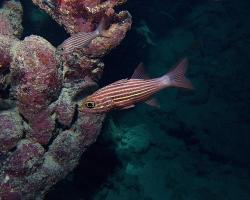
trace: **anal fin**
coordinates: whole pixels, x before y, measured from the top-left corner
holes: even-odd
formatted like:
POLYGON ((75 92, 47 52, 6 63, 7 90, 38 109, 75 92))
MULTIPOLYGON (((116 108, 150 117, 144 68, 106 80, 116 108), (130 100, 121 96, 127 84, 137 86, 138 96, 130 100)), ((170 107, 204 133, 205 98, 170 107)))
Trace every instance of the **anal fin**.
POLYGON ((152 98, 150 100, 149 98, 146 102, 145 100, 145 103, 151 106, 159 108, 160 106, 157 100, 158 99, 152 98))
POLYGON ((121 108, 121 110, 123 110, 135 107, 135 105, 134 104, 121 108))

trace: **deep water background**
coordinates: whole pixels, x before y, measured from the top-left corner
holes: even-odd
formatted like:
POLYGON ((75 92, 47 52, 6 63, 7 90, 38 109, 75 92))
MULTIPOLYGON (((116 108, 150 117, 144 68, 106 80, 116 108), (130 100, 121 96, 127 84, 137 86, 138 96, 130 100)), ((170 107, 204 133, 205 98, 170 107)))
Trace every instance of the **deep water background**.
MULTIPOLYGON (((105 57, 105 72, 99 86, 105 85, 119 79, 130 77, 138 63, 143 61, 147 70, 152 77, 160 76, 166 72, 181 58, 185 56, 189 58, 190 64, 188 75, 195 87, 195 91, 186 91, 174 89, 167 89, 156 95, 161 105, 160 109, 153 108, 143 104, 139 105, 134 109, 113 112, 109 114, 98 141, 89 148, 82 158, 77 168, 49 192, 46 199, 71 200, 89 199, 98 200, 131 200, 135 199, 152 200, 250 200, 250 194, 250 92, 250 14, 250 0, 244 0, 239 1, 229 0, 185 1, 157 0, 128 0, 126 7, 131 13, 133 17, 133 27, 122 44, 105 57)), ((24 37, 33 34, 39 35, 44 37, 56 46, 69 36, 48 16, 33 6, 30 0, 23 0, 24 10, 24 37)))

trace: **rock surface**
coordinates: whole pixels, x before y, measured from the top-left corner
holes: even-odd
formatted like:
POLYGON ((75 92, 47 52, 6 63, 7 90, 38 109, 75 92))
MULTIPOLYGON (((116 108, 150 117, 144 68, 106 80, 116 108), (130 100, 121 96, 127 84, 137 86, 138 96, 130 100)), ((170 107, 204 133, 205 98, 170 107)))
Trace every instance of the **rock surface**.
POLYGON ((102 18, 107 18, 107 25, 106 34, 113 37, 98 37, 87 46, 76 50, 70 54, 65 55, 61 52, 59 47, 55 47, 45 39, 39 36, 33 35, 28 36, 21 40, 22 28, 21 24, 22 14, 22 5, 17 1, 11 0, 2 2, 0 10, 0 199, 42 199, 49 189, 76 167, 82 154, 96 139, 102 126, 105 115, 90 115, 78 112, 78 104, 84 97, 83 93, 89 89, 101 76, 104 65, 101 58, 120 43, 130 28, 132 22, 130 15, 126 10, 116 14, 112 8, 126 2, 119 1, 93 1, 90 6, 90 1, 47 1, 52 3, 48 4, 44 1, 34 1, 35 4, 48 13, 71 34, 83 31, 88 32, 94 30, 102 18), (97 12, 82 12, 88 10, 89 6, 98 8, 97 12), (86 20, 86 24, 81 23, 86 20))

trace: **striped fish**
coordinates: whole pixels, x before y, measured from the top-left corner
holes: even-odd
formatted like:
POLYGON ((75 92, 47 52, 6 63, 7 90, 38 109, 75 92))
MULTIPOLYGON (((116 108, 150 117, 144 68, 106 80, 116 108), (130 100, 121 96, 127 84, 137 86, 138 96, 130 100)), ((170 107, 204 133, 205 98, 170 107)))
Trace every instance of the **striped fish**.
POLYGON ((129 108, 134 107, 136 103, 140 102, 144 102, 148 104, 153 106, 157 106, 157 105, 154 99, 150 99, 152 95, 161 90, 168 87, 179 87, 188 89, 192 89, 193 87, 190 81, 185 78, 185 74, 187 67, 188 62, 186 57, 180 61, 178 65, 169 72, 161 77, 152 79, 146 78, 145 77, 142 72, 144 67, 140 64, 135 71, 131 79, 124 79, 117 81, 98 90, 91 95, 86 97, 84 101, 80 103, 79 108, 80 112, 91 113, 105 113, 111 110, 116 109, 125 109, 129 108))
POLYGON ((51 2, 51 0, 42 0, 42 4, 43 3, 52 9, 55 9, 56 7, 55 2, 51 2))
POLYGON ((102 19, 101 20, 98 26, 95 31, 89 32, 81 32, 77 33, 66 39, 63 43, 58 46, 58 49, 62 51, 62 54, 67 54, 71 53, 75 50, 77 49, 86 47, 91 41, 97 37, 102 35, 103 31, 104 31, 105 21, 106 20, 102 19))

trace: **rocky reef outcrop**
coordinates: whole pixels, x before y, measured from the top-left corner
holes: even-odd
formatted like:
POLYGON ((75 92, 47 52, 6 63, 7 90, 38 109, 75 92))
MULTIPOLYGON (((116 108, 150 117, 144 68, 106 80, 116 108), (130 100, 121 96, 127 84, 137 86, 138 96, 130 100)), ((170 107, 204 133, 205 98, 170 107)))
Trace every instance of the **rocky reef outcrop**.
POLYGON ((42 199, 51 186, 66 176, 77 164, 79 159, 88 146, 95 141, 100 131, 105 116, 85 114, 78 111, 78 102, 85 96, 83 95, 97 87, 96 81, 100 79, 104 66, 101 58, 121 42, 130 28, 132 23, 130 14, 126 11, 115 12, 114 8, 126 2, 122 0, 92 1, 86 0, 81 1, 73 0, 33 0, 33 2, 46 12, 57 22, 64 27, 67 32, 72 35, 81 32, 91 32, 96 28, 101 20, 105 18, 105 37, 98 37, 92 40, 86 47, 74 49, 70 54, 64 54, 59 47, 55 47, 47 40, 39 36, 33 35, 20 39, 23 30, 21 22, 23 12, 20 2, 11 0, 2 2, 0 10, 0 170, 0 199, 42 199))

